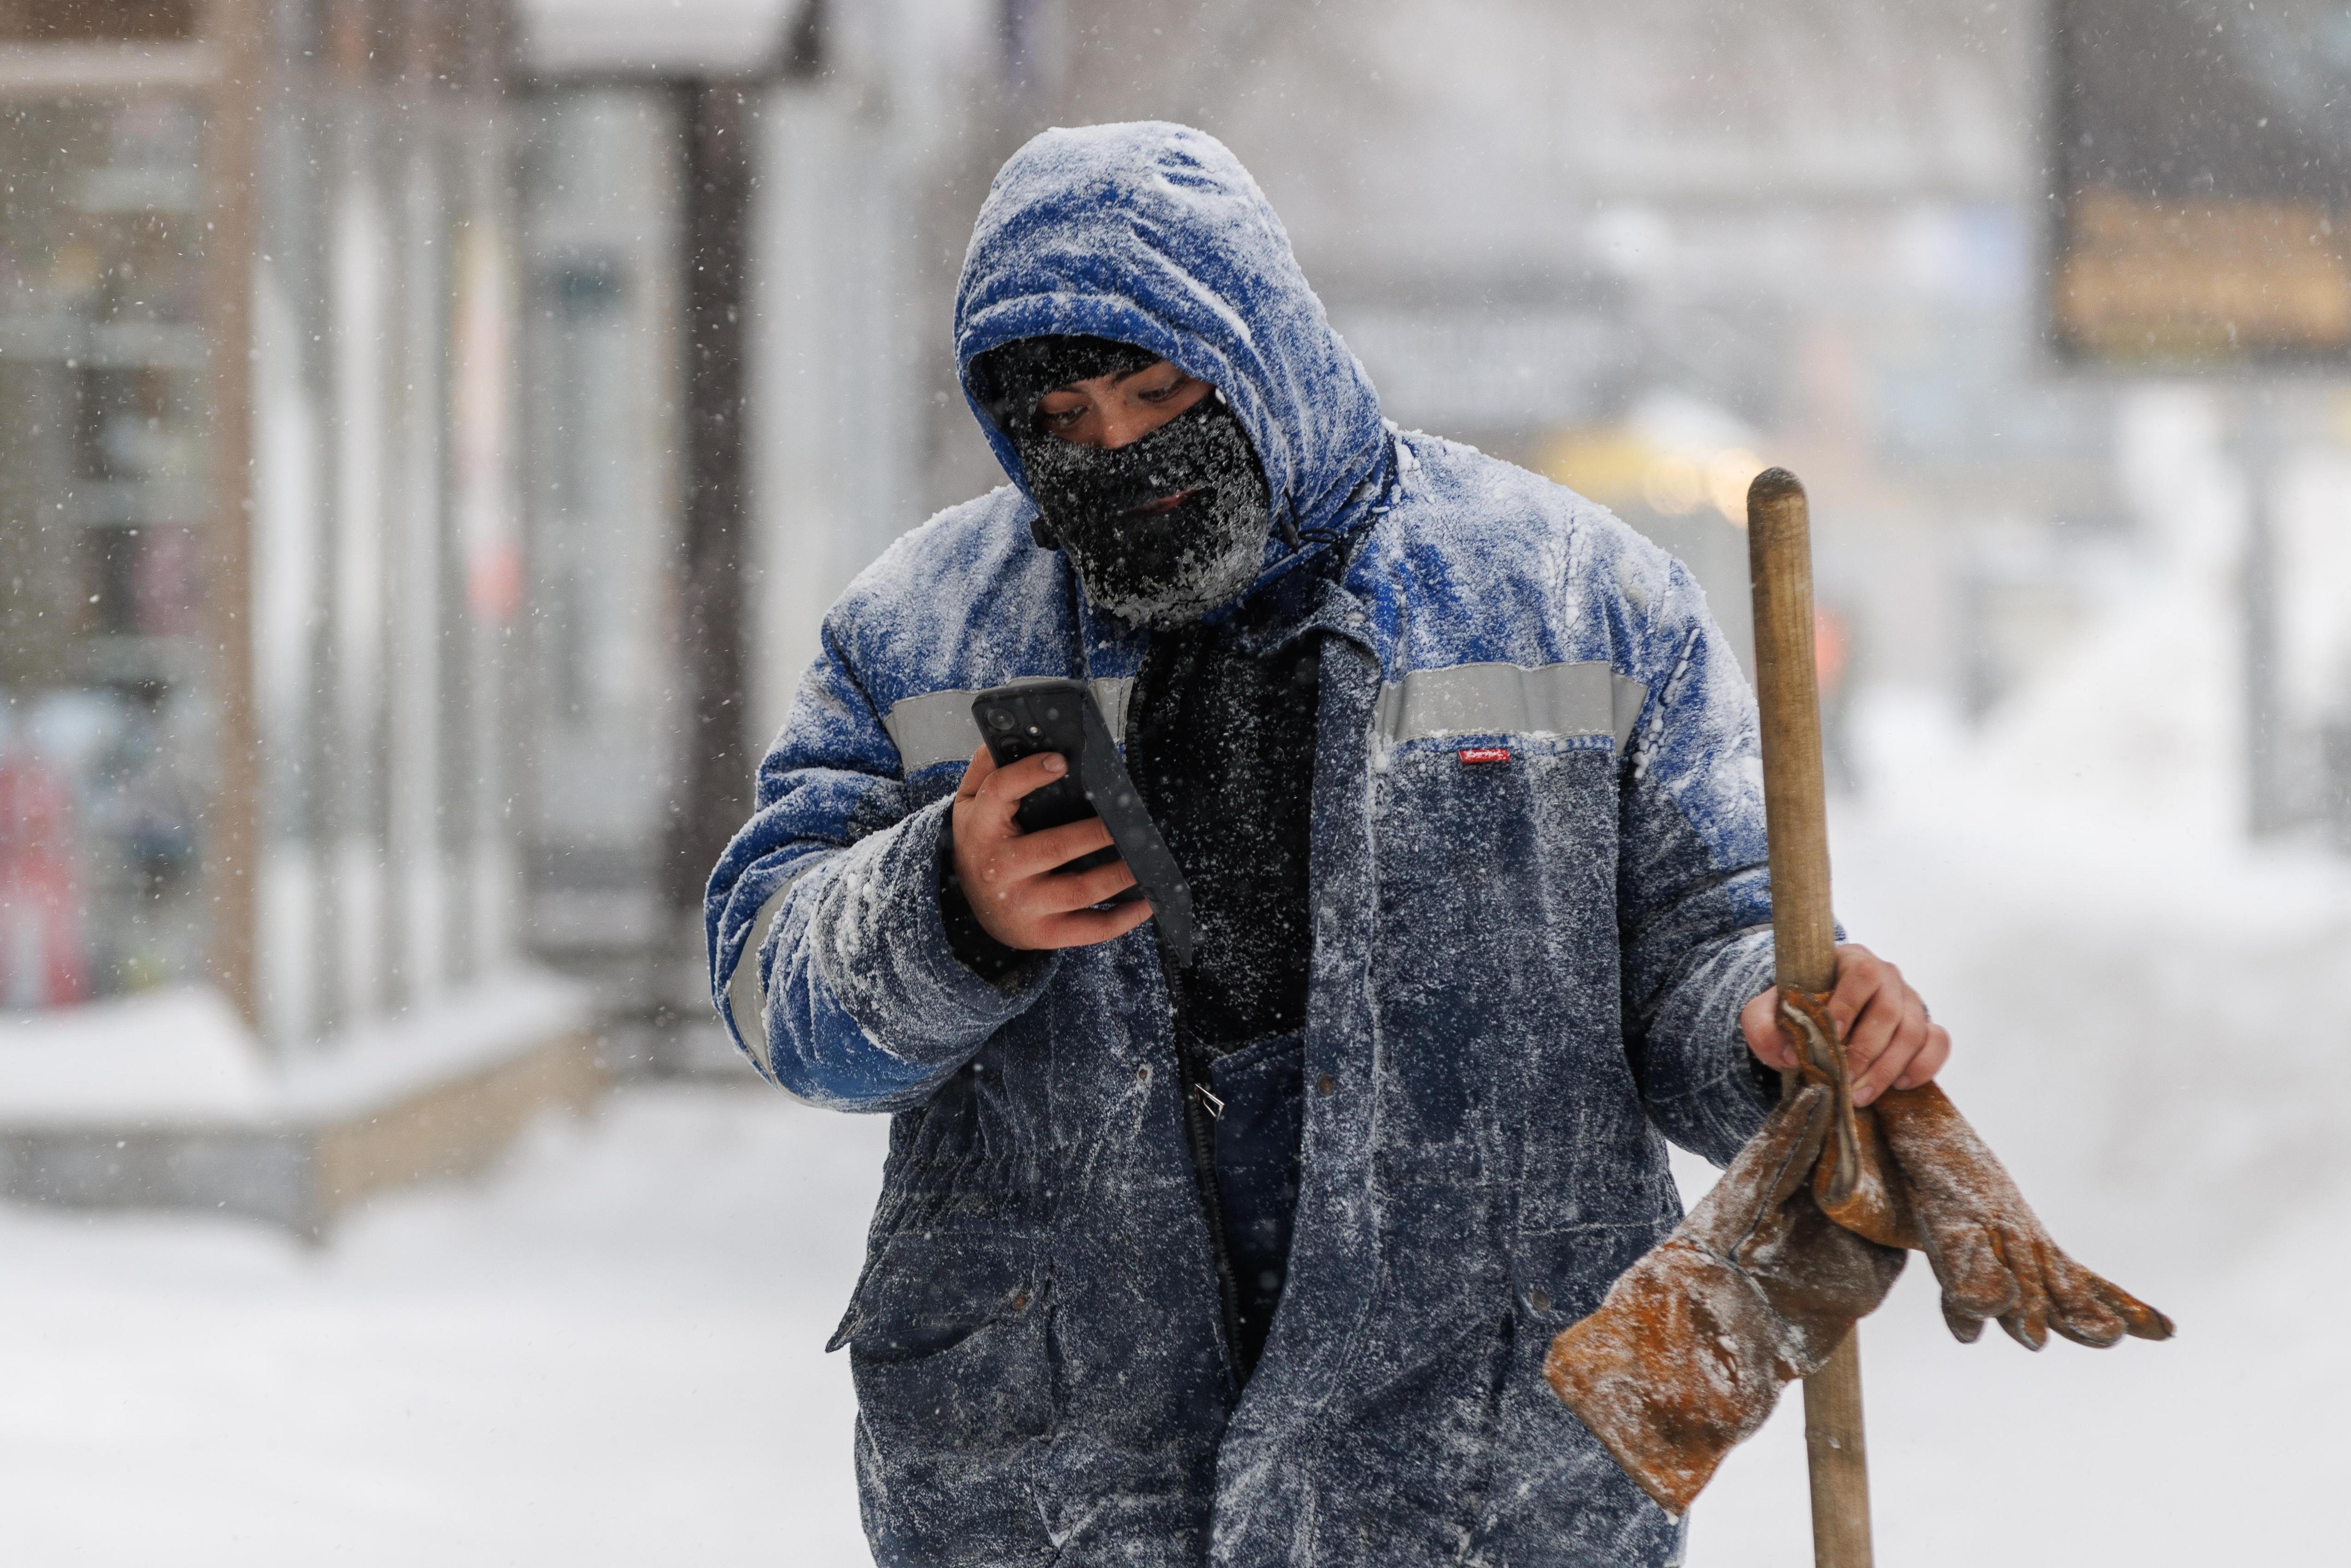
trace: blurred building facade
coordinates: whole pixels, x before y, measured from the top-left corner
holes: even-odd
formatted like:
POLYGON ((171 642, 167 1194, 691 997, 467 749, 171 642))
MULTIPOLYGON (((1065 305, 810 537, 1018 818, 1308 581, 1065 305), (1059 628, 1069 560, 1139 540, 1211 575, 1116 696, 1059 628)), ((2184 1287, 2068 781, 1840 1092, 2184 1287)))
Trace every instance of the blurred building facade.
POLYGON ((523 591, 513 438, 516 228, 507 174, 512 18, 502 5, 299 0, 26 4, 0 12, 0 124, 10 183, 0 217, 0 549, 10 581, 0 662, 0 981, 17 1017, 0 1063, 6 1190, 71 1200, 177 1202, 244 1208, 312 1228, 370 1187, 483 1159, 538 1102, 590 1092, 582 1007, 568 989, 519 966, 520 907, 507 667, 523 591))
POLYGON ((523 214, 529 607, 520 737, 529 760, 520 798, 532 950, 595 987, 614 1055, 652 1071, 744 1071, 710 1017, 702 951, 701 888, 716 855, 749 810, 752 774, 816 645, 818 618, 852 576, 922 514, 935 374, 921 329, 942 298, 933 241, 949 214, 940 189, 961 188, 967 138, 988 126, 1000 85, 998 7, 987 0, 900 0, 858 6, 802 0, 710 0, 664 8, 600 0, 526 0, 519 199, 523 214))
POLYGON ((642 82, 535 86, 526 113, 522 150, 526 517, 529 536, 522 739, 528 761, 520 800, 533 948, 599 986, 608 1013, 642 1013, 656 992, 655 967, 670 934, 661 859, 684 759, 684 675, 675 559, 681 537, 684 353, 679 321, 684 192, 677 95, 642 82))

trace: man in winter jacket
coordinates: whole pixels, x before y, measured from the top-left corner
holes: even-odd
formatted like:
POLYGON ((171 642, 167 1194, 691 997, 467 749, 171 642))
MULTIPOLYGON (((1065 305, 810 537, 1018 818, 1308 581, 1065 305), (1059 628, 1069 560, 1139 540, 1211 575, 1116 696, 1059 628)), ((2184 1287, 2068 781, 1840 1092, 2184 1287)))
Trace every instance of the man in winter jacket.
MULTIPOLYGON (((1750 694, 1687 572, 1595 506, 1506 463, 1384 423, 1369 379, 1330 327, 1263 195, 1225 147, 1186 127, 1145 123, 1046 132, 1005 165, 981 210, 956 299, 956 359, 966 394, 1012 482, 905 535, 842 596, 708 897, 716 1005, 761 1072, 812 1103, 894 1113, 867 1260, 838 1331, 859 1390, 857 1457, 868 1536, 883 1564, 1648 1564, 1677 1560, 1680 1534, 1543 1385, 1544 1349, 1679 1217, 1665 1138, 1723 1163, 1761 1123, 1778 1067, 1760 774, 1750 694), (992 768, 969 712, 974 693, 1027 676, 1087 681, 1192 891, 1199 942, 1188 964, 1165 952, 1123 865, 1065 869, 1110 841, 1098 821, 1022 834, 1013 810, 1066 766, 1052 755, 992 768)), ((1890 966, 1844 948, 1835 1008, 1850 1030, 1860 1098, 1933 1076, 1948 1043, 1890 966)))

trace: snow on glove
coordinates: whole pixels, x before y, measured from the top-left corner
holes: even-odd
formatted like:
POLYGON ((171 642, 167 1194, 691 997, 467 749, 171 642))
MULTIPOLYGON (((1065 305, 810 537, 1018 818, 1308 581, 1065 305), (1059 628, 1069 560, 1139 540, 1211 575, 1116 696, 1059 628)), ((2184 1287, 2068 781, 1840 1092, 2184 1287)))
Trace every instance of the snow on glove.
POLYGON ((1819 1369, 1858 1319, 1881 1303, 1907 1257, 1828 1221, 1807 1186, 1832 1122, 1832 1091, 1811 1084, 1784 1098, 1715 1186, 1675 1231, 1618 1279, 1596 1312, 1555 1336, 1544 1365, 1552 1387, 1649 1496, 1674 1515, 1685 1511, 1729 1450, 1764 1424, 1784 1384, 1819 1369))
POLYGON ((2054 1243, 1997 1158, 1935 1083, 1887 1092, 1870 1109, 1904 1186, 1923 1249, 1941 1285, 1943 1314, 1956 1339, 1972 1343, 1987 1319, 1997 1318, 2011 1336, 2031 1350, 2042 1349, 2049 1329, 2086 1346, 2109 1347, 2126 1334, 2154 1341, 2170 1338, 2174 1326, 2165 1315, 2075 1262, 2054 1243))

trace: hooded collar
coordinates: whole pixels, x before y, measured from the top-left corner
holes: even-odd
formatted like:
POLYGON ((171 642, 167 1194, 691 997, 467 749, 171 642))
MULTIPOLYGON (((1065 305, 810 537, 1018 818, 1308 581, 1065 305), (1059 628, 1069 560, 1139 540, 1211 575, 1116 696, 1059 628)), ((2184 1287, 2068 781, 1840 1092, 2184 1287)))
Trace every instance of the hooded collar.
POLYGON ((1196 129, 1160 121, 1047 131, 1026 144, 999 171, 979 214, 957 288, 955 326, 959 381, 984 434, 1013 484, 1029 492, 1018 453, 987 413, 974 383, 974 361, 999 344, 1044 334, 1084 334, 1132 343, 1217 386, 1238 416, 1266 472, 1275 523, 1259 587, 1363 525, 1385 500, 1396 464, 1369 376, 1335 332, 1296 263, 1283 227, 1254 180, 1222 143, 1196 129))

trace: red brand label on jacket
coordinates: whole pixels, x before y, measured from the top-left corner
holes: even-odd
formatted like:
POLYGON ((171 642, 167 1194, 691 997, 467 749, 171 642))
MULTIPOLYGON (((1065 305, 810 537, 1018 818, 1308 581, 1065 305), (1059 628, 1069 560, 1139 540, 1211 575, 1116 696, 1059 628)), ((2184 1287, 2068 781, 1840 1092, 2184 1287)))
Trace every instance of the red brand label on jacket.
POLYGON ((1504 747, 1462 747, 1458 753, 1459 761, 1464 765, 1506 762, 1510 759, 1511 754, 1509 748, 1504 747))

